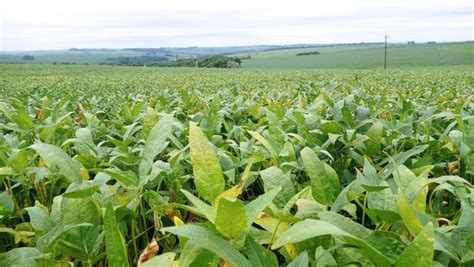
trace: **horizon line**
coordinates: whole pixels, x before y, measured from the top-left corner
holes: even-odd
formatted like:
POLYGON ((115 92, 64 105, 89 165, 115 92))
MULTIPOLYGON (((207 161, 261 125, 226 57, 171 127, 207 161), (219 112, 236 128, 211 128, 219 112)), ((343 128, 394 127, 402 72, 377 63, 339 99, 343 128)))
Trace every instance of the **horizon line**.
MULTIPOLYGON (((182 46, 170 46, 148 47, 123 47, 119 48, 103 47, 73 47, 61 49, 43 49, 21 50, 8 50, 0 49, 0 52, 30 52, 53 51, 67 51, 72 49, 85 50, 116 50, 139 49, 146 49, 187 48, 230 48, 245 47, 268 46, 278 46, 282 47, 289 46, 324 46, 329 45, 333 46, 340 45, 347 45, 370 44, 383 44, 385 41, 381 41, 377 42, 349 42, 327 43, 299 43, 277 44, 261 44, 237 45, 215 46, 200 46, 196 45, 182 46)), ((429 42, 435 42, 436 44, 459 43, 465 43, 474 42, 474 38, 470 40, 462 40, 440 41, 433 40, 427 41, 422 41, 411 40, 392 42, 387 42, 387 44, 406 44, 409 42, 413 41, 417 44, 426 44, 429 42)))

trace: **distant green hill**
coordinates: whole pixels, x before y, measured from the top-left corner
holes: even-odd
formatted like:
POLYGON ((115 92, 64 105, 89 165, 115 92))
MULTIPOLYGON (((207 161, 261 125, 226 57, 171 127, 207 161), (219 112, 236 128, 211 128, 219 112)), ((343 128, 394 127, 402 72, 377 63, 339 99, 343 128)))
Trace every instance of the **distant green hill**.
MULTIPOLYGON (((92 64, 111 63, 126 59, 133 61, 139 60, 143 57, 161 57, 171 60, 179 59, 200 58, 215 55, 239 56, 245 58, 249 55, 251 59, 243 60, 242 68, 295 68, 299 69, 324 68, 383 68, 384 49, 383 45, 377 44, 349 45, 337 45, 326 47, 296 48, 309 45, 273 45, 222 47, 153 48, 143 49, 79 49, 44 51, 34 51, 0 52, 0 62, 47 63, 57 62, 62 63, 92 64), (25 60, 24 55, 33 56, 34 60, 25 60), (296 54, 317 52, 321 54, 298 55, 296 54)), ((388 48, 388 68, 441 66, 474 65, 474 42, 464 42, 462 43, 420 44, 410 45, 390 44, 388 48)))
POLYGON ((115 63, 126 58, 130 61, 140 61, 140 58, 146 56, 161 57, 165 57, 171 60, 210 56, 215 55, 229 55, 239 53, 255 52, 276 49, 285 49, 297 47, 312 46, 310 45, 267 45, 245 46, 223 47, 193 47, 171 48, 135 48, 113 49, 81 49, 73 48, 66 50, 34 51, 0 51, 0 62, 46 63, 50 63, 54 62, 63 63, 91 64, 110 63, 115 63), (24 55, 33 56, 34 60, 24 60, 24 55))
MULTIPOLYGON (((242 64, 243 68, 383 68, 384 52, 384 45, 340 45, 338 46, 302 49, 290 49, 241 54, 251 56, 251 60, 244 60, 242 64), (317 51, 321 54, 316 55, 296 56, 298 53, 317 51)), ((390 44, 388 48, 387 63, 389 68, 398 67, 446 66, 459 65, 472 65, 474 60, 474 42, 465 42, 463 43, 427 44, 411 45, 396 45, 390 44)))

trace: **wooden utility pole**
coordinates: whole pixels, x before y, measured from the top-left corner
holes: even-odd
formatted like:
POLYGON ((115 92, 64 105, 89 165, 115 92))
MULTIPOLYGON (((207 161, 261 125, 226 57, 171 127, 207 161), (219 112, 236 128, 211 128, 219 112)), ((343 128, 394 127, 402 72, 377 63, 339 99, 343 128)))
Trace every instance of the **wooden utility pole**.
POLYGON ((389 35, 385 34, 385 43, 384 58, 384 69, 386 69, 387 65, 387 40, 388 36, 389 35))

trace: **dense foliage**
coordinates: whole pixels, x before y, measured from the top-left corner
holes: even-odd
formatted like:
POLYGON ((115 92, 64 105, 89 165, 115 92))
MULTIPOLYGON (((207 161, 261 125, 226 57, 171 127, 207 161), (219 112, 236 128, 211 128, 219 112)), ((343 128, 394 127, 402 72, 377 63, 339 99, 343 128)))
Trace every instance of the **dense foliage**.
POLYGON ((34 60, 34 56, 30 55, 24 55, 23 58, 23 60, 34 60))
POLYGON ((301 52, 296 54, 296 56, 300 56, 311 55, 318 55, 321 53, 317 51, 309 51, 307 52, 301 52))
POLYGON ((65 266, 71 263, 82 266, 125 266, 138 264, 142 266, 271 266, 346 265, 371 266, 470 266, 474 260, 474 218, 472 185, 474 172, 474 94, 472 69, 391 71, 269 71, 169 69, 93 66, 56 66, 0 65, 0 193, 0 266, 65 266))
POLYGON ((241 61, 240 57, 217 56, 212 56, 208 57, 194 59, 179 59, 175 61, 171 61, 166 63, 159 64, 160 66, 171 67, 188 67, 211 68, 236 68, 240 67, 241 61))
POLYGON ((101 64, 106 65, 114 65, 137 66, 150 66, 173 67, 188 67, 211 68, 239 68, 242 60, 238 57, 218 56, 208 56, 200 58, 189 58, 173 60, 169 60, 167 56, 155 56, 147 55, 145 56, 127 57, 109 58, 101 64))
POLYGON ((124 57, 110 58, 106 59, 106 63, 105 64, 128 65, 140 66, 160 63, 169 61, 168 57, 162 56, 156 56, 146 55, 146 56, 124 57))

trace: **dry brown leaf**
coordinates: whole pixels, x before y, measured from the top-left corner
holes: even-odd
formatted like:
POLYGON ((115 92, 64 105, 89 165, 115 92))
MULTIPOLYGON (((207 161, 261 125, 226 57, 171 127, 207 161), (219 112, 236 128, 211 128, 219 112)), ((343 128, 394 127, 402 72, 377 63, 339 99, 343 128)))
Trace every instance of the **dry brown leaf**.
POLYGON ((156 254, 159 250, 159 246, 156 239, 154 238, 147 246, 144 250, 140 255, 138 261, 139 263, 143 263, 150 259, 152 257, 156 255, 156 254))

